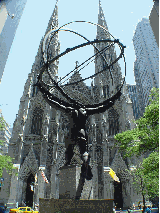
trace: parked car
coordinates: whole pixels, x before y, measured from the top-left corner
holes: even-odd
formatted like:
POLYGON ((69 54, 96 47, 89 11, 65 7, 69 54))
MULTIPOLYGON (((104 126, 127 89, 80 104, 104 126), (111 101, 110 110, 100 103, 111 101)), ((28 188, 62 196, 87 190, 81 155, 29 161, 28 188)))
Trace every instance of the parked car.
POLYGON ((10 209, 10 212, 8 213, 39 213, 39 211, 35 211, 29 207, 21 207, 14 209, 10 209))

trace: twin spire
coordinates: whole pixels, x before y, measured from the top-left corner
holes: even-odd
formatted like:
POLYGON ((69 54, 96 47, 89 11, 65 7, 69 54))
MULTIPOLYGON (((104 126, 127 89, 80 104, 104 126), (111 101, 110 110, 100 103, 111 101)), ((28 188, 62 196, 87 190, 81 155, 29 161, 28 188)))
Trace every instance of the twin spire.
MULTIPOLYGON (((108 30, 107 24, 105 18, 101 4, 101 0, 99 0, 99 5, 98 20, 98 24, 102 26, 108 30)), ((107 37, 107 36, 103 29, 98 26, 97 27, 97 34, 96 38, 99 39, 105 39, 110 37, 107 37)))
POLYGON ((58 0, 56 0, 55 8, 54 9, 48 24, 48 26, 46 30, 45 34, 48 34, 46 33, 52 29, 54 29, 58 28, 59 24, 58 26, 58 7, 57 3, 58 5, 58 0))
MULTIPOLYGON (((51 17, 48 24, 48 27, 47 27, 45 35, 52 29, 57 29, 59 27, 58 20, 58 1, 60 0, 56 0, 55 8, 54 9, 51 17)), ((98 24, 102 26, 106 29, 108 30, 107 24, 105 18, 103 10, 101 4, 101 0, 99 0, 99 5, 98 20, 98 24)), ((101 27, 97 26, 97 33, 96 38, 99 39, 106 39, 110 37, 109 34, 104 31, 101 27)), ((58 45, 58 34, 55 38, 55 45, 58 45)), ((86 20, 89 21, 91 20, 86 20)))
MULTIPOLYGON (((49 22, 46 32, 46 33, 51 29, 58 28, 58 5, 57 5, 59 0, 56 0, 56 2, 54 10, 49 22)), ((108 30, 107 24, 105 18, 101 4, 101 0, 99 0, 99 5, 98 20, 98 24, 104 27, 108 30)), ((97 28, 97 38, 100 39, 105 39, 106 37, 106 33, 104 33, 104 30, 102 28, 98 27, 97 28)), ((86 20, 89 21, 91 20, 86 20)))

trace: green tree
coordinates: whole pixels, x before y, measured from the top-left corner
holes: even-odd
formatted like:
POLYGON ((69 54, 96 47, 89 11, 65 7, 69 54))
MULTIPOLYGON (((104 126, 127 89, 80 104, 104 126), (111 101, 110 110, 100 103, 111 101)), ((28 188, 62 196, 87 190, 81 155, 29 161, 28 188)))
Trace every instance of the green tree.
POLYGON ((145 179, 146 186, 148 194, 148 195, 150 198, 154 198, 155 196, 159 196, 159 153, 157 151, 153 151, 147 158, 143 159, 142 165, 143 169, 143 171, 145 179))
MULTIPOLYGON (((9 174, 13 173, 12 172, 12 169, 15 169, 15 167, 13 167, 13 158, 12 158, 9 156, 3 153, 2 148, 0 151, 0 177, 2 177, 4 167, 9 174)), ((0 117, 0 132, 4 131, 5 129, 5 122, 3 118, 4 117, 0 117)), ((4 141, 2 140, 0 140, 0 146, 3 146, 4 145, 4 141)))
POLYGON ((122 152, 124 157, 140 156, 147 153, 148 157, 144 159, 141 165, 139 165, 139 168, 134 171, 134 179, 138 180, 134 182, 140 183, 142 182, 144 183, 140 185, 145 185, 145 189, 143 190, 143 194, 148 194, 149 198, 159 196, 159 184, 158 186, 159 180, 159 142, 159 89, 153 88, 151 91, 150 99, 150 103, 145 109, 144 116, 139 119, 135 121, 136 126, 134 129, 123 132, 116 135, 115 134, 115 138, 118 142, 115 144, 119 146, 121 152, 122 152), (139 178, 141 178, 141 182, 140 180, 139 178))
POLYGON ((147 190, 145 182, 145 178, 143 170, 143 167, 141 163, 139 163, 132 171, 128 171, 130 174, 133 180, 134 189, 139 193, 141 193, 143 199, 143 203, 144 209, 143 207, 143 212, 145 212, 145 199, 148 193, 147 194, 147 190))
MULTIPOLYGON (((152 152, 149 156, 148 158, 143 159, 143 162, 139 162, 136 166, 132 171, 128 171, 133 179, 134 189, 142 195, 143 199, 143 205, 145 208, 145 199, 148 198, 153 198, 159 194, 159 189, 158 185, 159 179, 158 175, 159 171, 158 169, 159 167, 159 157, 158 152, 152 152)), ((144 213, 144 208, 143 211, 144 213)))
POLYGON ((153 88, 151 91, 150 100, 151 104, 146 107, 145 110, 143 117, 135 121, 136 126, 134 129, 123 132, 116 135, 115 134, 115 139, 120 142, 119 145, 120 150, 124 152, 125 153, 125 157, 130 157, 134 155, 138 156, 145 153, 149 151, 158 151, 159 149, 159 89, 153 88))

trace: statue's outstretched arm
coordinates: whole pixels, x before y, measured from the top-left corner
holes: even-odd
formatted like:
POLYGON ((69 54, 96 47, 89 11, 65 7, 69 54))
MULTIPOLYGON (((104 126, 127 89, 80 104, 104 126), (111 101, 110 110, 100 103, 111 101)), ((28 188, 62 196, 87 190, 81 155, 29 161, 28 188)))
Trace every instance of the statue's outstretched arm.
POLYGON ((65 113, 67 113, 72 110, 74 110, 73 105, 74 104, 70 104, 62 100, 61 100, 55 96, 50 93, 46 88, 47 86, 48 88, 48 85, 41 81, 40 83, 40 81, 34 86, 38 86, 39 89, 43 95, 44 98, 49 105, 57 110, 59 110, 65 113))
POLYGON ((106 110, 113 106, 115 102, 122 93, 121 92, 121 88, 114 96, 99 104, 92 105, 94 106, 92 108, 91 105, 87 105, 85 109, 87 111, 87 115, 91 115, 105 112, 106 110))

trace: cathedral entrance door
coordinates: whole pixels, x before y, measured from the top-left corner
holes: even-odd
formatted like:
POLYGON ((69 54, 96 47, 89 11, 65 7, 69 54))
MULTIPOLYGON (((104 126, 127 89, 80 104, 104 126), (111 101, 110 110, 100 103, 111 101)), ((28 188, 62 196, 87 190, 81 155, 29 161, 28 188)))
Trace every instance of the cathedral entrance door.
POLYGON ((114 182, 114 201, 116 205, 116 208, 123 208, 123 204, 122 191, 122 184, 120 180, 120 183, 115 181, 114 182))
POLYGON ((33 195, 34 193, 33 188, 35 180, 34 176, 32 175, 34 174, 30 174, 27 180, 26 196, 26 206, 32 207, 33 205, 33 195))

